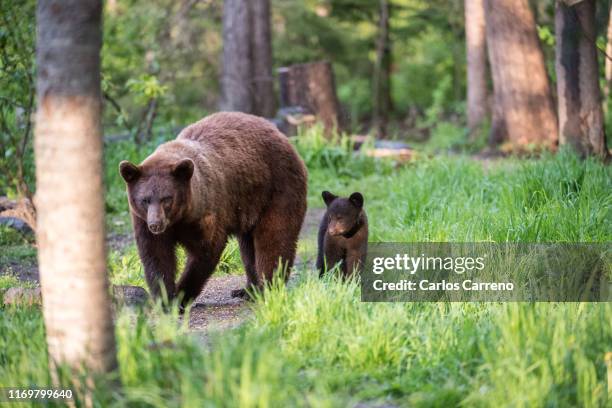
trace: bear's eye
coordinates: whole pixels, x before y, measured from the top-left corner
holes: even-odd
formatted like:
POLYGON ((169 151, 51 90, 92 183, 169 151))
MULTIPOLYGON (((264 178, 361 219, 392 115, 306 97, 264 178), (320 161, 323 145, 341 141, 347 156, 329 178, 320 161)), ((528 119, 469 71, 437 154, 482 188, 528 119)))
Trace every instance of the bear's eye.
POLYGON ((161 199, 162 204, 167 205, 171 204, 171 203, 173 199, 171 196, 167 196, 169 197, 165 197, 161 199))
POLYGON ((152 200, 148 197, 146 198, 141 199, 141 204, 145 206, 149 205, 151 201, 152 200))

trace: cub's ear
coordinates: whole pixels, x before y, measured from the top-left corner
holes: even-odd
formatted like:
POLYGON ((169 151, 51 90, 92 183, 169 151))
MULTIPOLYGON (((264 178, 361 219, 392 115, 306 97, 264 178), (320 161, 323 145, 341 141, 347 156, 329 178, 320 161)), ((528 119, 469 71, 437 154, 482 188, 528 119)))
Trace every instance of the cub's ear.
POLYGON ((358 192, 354 192, 349 198, 349 199, 353 205, 354 205, 358 208, 363 208, 364 198, 362 194, 358 192))
POLYGON ((139 167, 132 163, 128 161, 122 161, 119 166, 119 171, 122 177, 126 183, 130 183, 138 179, 141 175, 141 171, 139 167))
POLYGON ((186 181, 190 180, 193 174, 194 170, 194 163, 191 159, 183 159, 178 162, 174 166, 172 170, 172 175, 178 179, 186 181))
POLYGON ((328 206, 337 198, 337 196, 328 191, 323 191, 322 193, 322 197, 327 207, 328 206))

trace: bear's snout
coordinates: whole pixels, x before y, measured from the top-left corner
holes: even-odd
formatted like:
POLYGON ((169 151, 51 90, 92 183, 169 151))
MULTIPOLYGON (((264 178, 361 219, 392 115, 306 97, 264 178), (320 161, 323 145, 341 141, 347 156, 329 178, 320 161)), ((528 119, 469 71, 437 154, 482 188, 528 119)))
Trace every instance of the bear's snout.
POLYGON ((168 221, 165 216, 163 209, 159 205, 153 204, 149 206, 147 213, 147 223, 149 231, 154 234, 160 234, 164 232, 168 224, 168 221))
POLYGON ((165 228, 165 226, 163 222, 159 221, 160 222, 150 223, 148 224, 148 228, 152 234, 160 234, 164 232, 165 228))
POLYGON ((344 233, 344 229, 340 226, 336 224, 332 224, 328 227, 328 231, 331 236, 339 236, 343 234, 344 233))

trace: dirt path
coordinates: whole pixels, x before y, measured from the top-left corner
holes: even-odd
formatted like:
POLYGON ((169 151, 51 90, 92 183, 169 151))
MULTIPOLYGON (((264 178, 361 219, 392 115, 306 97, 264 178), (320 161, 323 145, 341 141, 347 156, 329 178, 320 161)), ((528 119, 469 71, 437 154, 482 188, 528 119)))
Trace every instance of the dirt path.
MULTIPOLYGON (((244 287, 245 281, 244 275, 228 275, 217 277, 213 276, 206 285, 203 291, 193 304, 189 318, 189 328, 196 332, 205 332, 209 330, 221 330, 235 327, 244 321, 249 315, 249 302, 244 300, 231 297, 231 291, 244 287)), ((313 208, 308 210, 300 235, 300 240, 315 240, 320 220, 325 209, 313 208)), ((314 255, 310 253, 299 253, 296 263, 311 262, 314 255)))

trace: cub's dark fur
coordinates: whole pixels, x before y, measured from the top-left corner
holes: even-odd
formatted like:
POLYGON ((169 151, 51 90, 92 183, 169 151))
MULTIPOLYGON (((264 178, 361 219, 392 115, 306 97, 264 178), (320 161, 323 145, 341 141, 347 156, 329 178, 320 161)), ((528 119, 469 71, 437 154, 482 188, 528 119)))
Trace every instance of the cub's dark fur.
POLYGON ((355 272, 359 273, 363 267, 367 253, 368 233, 368 220, 363 206, 364 199, 361 193, 355 192, 348 198, 339 197, 327 191, 323 191, 322 196, 327 206, 327 210, 321 222, 318 237, 318 253, 316 266, 321 277, 327 269, 333 268, 337 263, 341 263, 340 268, 344 277, 351 277, 355 272))

